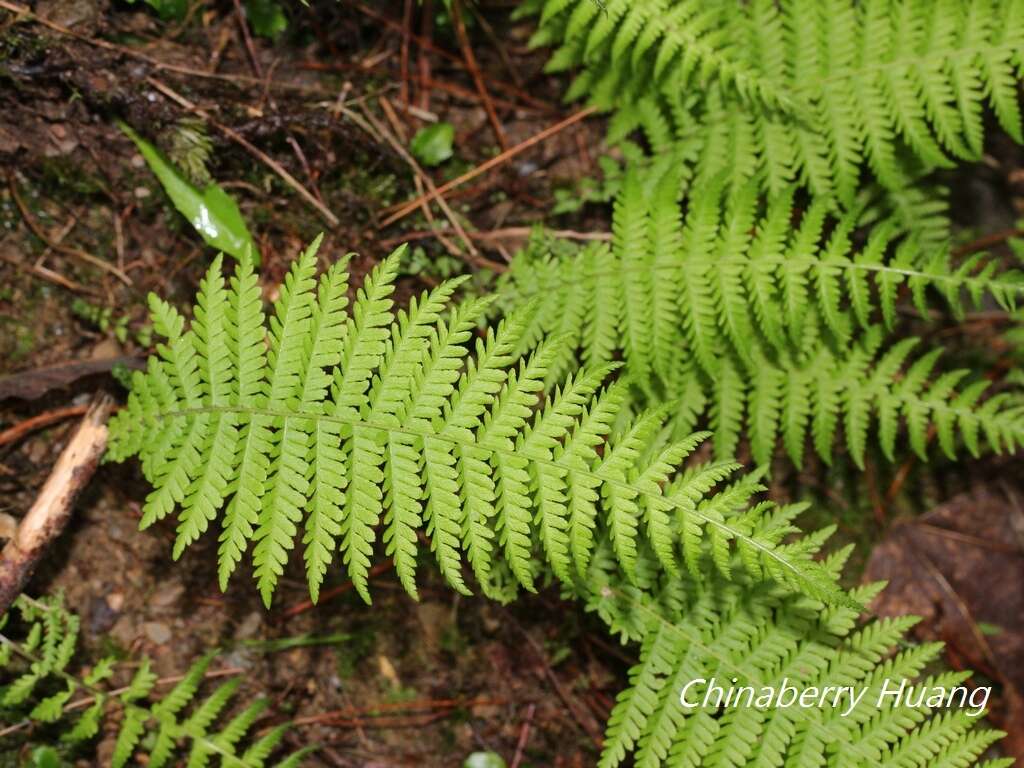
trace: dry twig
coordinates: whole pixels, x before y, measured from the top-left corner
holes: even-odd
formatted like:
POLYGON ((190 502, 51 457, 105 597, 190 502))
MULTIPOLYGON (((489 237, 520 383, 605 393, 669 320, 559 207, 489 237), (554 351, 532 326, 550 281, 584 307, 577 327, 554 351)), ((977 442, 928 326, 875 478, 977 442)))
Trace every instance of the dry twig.
POLYGON ((71 417, 84 415, 88 411, 88 406, 72 406, 44 412, 17 424, 0 433, 0 447, 17 441, 31 432, 45 427, 71 417))
POLYGON ((398 210, 382 222, 380 226, 385 227, 398 221, 407 216, 417 209, 425 202, 429 202, 442 196, 449 191, 506 162, 517 155, 591 115, 598 110, 592 106, 583 109, 555 124, 543 130, 511 148, 430 192, 425 195, 401 205, 398 210))
POLYGON ((463 17, 463 4, 457 1, 453 4, 452 21, 467 68, 473 80, 482 102, 493 131, 502 151, 508 150, 508 142, 485 83, 467 34, 463 17))
POLYGON ((4 614, 22 590, 51 543, 62 533, 70 518, 74 500, 91 478, 106 446, 107 438, 106 422, 112 408, 112 399, 107 394, 99 394, 94 399, 77 430, 58 459, 50 475, 29 512, 22 520, 15 536, 0 553, 0 615, 4 614))

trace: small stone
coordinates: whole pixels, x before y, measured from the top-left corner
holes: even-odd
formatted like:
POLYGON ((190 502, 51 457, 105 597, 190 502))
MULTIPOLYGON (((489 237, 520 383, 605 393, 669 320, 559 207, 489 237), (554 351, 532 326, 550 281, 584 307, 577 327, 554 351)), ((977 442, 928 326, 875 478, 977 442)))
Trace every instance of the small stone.
POLYGON ((151 193, 149 189, 145 187, 138 187, 134 189, 134 194, 136 198, 143 199, 149 197, 151 193))
POLYGON ((135 640, 136 634, 136 628, 134 622, 127 616, 121 616, 110 630, 109 634, 118 644, 124 648, 129 648, 135 640))
POLYGON ((171 640, 172 634, 170 630, 165 624, 158 622, 148 622, 143 625, 143 631, 150 641, 158 645, 165 645, 171 640))
POLYGON ((238 626, 234 634, 235 639, 240 640, 246 640, 255 637, 259 630, 262 624, 262 613, 254 611, 246 616, 238 626))
POLYGON ((101 634, 111 629, 114 625, 118 617, 117 611, 113 610, 108 600, 102 597, 94 597, 90 600, 89 621, 90 631, 94 634, 101 634))
POLYGON ((184 586, 180 583, 173 582, 159 589, 151 596, 150 603, 153 607, 162 608, 167 608, 173 606, 181 597, 184 593, 184 586))

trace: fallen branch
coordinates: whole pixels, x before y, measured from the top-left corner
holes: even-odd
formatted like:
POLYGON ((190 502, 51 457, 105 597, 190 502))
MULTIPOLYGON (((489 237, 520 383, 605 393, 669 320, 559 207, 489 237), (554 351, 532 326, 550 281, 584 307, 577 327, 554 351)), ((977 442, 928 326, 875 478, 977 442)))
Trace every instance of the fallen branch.
POLYGON ((105 393, 95 397, 73 437, 60 456, 31 509, 21 522, 13 539, 9 541, 0 554, 0 615, 3 615, 21 592, 49 546, 63 531, 69 520, 75 498, 91 478, 106 446, 107 438, 106 422, 112 407, 112 399, 105 393))

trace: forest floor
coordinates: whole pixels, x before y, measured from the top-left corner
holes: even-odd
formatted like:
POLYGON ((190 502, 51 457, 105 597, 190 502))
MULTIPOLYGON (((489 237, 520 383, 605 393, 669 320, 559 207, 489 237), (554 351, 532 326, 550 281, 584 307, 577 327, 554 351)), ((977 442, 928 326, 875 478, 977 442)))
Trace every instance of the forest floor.
MULTIPOLYGON (((185 20, 164 23, 143 7, 95 0, 40 0, 29 17, 21 6, 0 0, 0 378, 0 513, 17 519, 29 506, 96 388, 120 392, 109 373, 116 363, 135 365, 148 349, 146 297, 151 290, 182 306, 189 302, 212 254, 172 205, 117 121, 122 120, 165 149, 197 109, 210 117, 211 176, 237 200, 262 252, 264 282, 275 285, 300 247, 325 230, 322 265, 354 250, 355 282, 399 242, 416 246, 399 289, 400 301, 452 274, 472 271, 485 286, 540 220, 571 233, 607 232, 605 205, 550 214, 597 170, 604 121, 560 100, 567 82, 543 74, 545 54, 527 49, 533 23, 510 21, 511 2, 481 2, 462 35, 444 12, 422 13, 416 2, 322 2, 290 8, 290 27, 275 41, 250 36, 232 3, 196 3, 185 20), (454 157, 437 169, 419 170, 404 148, 419 128, 441 120, 455 125, 454 157), (434 204, 396 219, 402 203, 497 158, 490 167, 444 195, 451 213, 434 204), (471 223, 470 248, 457 230, 471 223)), ((608 638, 599 622, 562 604, 554 588, 507 606, 455 596, 427 566, 419 604, 408 599, 386 564, 373 573, 373 608, 363 605, 339 570, 329 573, 320 605, 310 606, 300 568, 286 574, 268 614, 244 571, 224 595, 217 588, 215 538, 208 535, 172 564, 173 522, 138 532, 139 508, 147 490, 136 465, 103 465, 76 506, 74 521, 30 586, 33 595, 60 589, 82 618, 86 653, 148 654, 160 675, 178 674, 205 648, 224 646, 223 666, 244 670, 248 687, 271 694, 276 711, 301 723, 290 739, 325 745, 313 762, 325 766, 458 766, 471 751, 497 751, 511 767, 593 765, 606 719, 636 651, 608 638)), ((849 579, 886 578, 895 583, 880 609, 924 615, 918 636, 946 640, 953 665, 981 670, 1001 686, 992 717, 1024 752, 1024 596, 1019 588, 994 595, 993 582, 1024 583, 1024 483, 1018 463, 996 459, 935 475, 912 463, 868 471, 866 485, 841 469, 778 474, 771 493, 784 499, 805 482, 826 502, 815 522, 839 524, 839 536, 860 546, 849 579)), ((978 172, 972 199, 999 191, 1021 164, 1014 158, 978 172)), ((1012 205, 993 202, 986 232, 1013 226, 1012 205)))

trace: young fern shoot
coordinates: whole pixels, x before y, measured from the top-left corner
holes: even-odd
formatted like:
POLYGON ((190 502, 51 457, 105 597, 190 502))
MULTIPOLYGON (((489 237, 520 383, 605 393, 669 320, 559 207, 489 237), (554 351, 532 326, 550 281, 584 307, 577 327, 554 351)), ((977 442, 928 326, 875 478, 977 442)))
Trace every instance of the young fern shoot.
POLYGON ((154 329, 166 338, 144 372, 135 373, 127 406, 111 421, 109 457, 119 461, 137 453, 152 488, 143 508, 143 528, 177 513, 176 558, 214 523, 219 527, 221 588, 250 546, 260 593, 268 606, 301 529, 307 578, 314 601, 337 551, 360 596, 369 601, 368 575, 378 530, 403 586, 415 597, 419 535, 426 535, 444 578, 459 592, 467 592, 463 556, 484 592, 492 595, 495 564, 503 562, 522 586, 532 590, 535 556, 541 556, 564 581, 585 572, 595 546, 594 527, 608 530, 617 559, 627 577, 632 573, 640 540, 648 541, 669 571, 730 573, 730 551, 740 552, 745 570, 823 599, 843 598, 829 575, 801 549, 783 541, 795 529, 773 523, 765 505, 747 506, 747 500, 760 489, 755 475, 717 494, 710 491, 736 467, 719 463, 680 475, 677 469, 702 436, 671 442, 664 435, 665 408, 640 414, 624 427, 615 425, 626 395, 624 382, 607 382, 615 365, 603 364, 579 372, 549 390, 544 383, 569 341, 555 337, 536 345, 523 345, 532 308, 514 314, 479 337, 475 331, 489 300, 475 298, 448 310, 457 282, 444 283, 394 314, 391 295, 401 249, 373 269, 346 313, 348 272, 342 261, 315 279, 319 239, 294 263, 267 320, 252 263, 244 258, 226 285, 218 257, 202 282, 190 327, 172 306, 152 297, 154 329))

